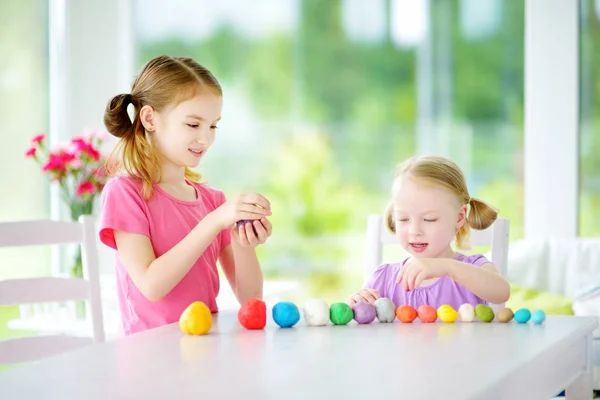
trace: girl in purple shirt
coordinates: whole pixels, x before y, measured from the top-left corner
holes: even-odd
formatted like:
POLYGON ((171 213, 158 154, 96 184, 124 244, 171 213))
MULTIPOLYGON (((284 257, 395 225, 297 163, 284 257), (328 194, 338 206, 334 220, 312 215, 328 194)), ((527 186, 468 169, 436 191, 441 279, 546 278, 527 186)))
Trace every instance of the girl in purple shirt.
POLYGON ((436 308, 444 304, 450 305, 456 309, 466 302, 471 304, 502 303, 507 301, 510 295, 510 285, 498 272, 495 266, 480 254, 468 256, 454 251, 451 245, 453 241, 459 249, 464 247, 471 228, 481 230, 490 226, 497 217, 497 211, 483 201, 470 197, 463 173, 455 163, 445 158, 436 156, 411 157, 399 165, 392 188, 392 201, 385 213, 386 224, 410 256, 401 263, 385 264, 378 267, 362 289, 349 297, 348 302, 351 306, 360 301, 373 303, 380 297, 390 298, 397 306, 406 304, 416 308, 422 305, 429 305, 436 308))

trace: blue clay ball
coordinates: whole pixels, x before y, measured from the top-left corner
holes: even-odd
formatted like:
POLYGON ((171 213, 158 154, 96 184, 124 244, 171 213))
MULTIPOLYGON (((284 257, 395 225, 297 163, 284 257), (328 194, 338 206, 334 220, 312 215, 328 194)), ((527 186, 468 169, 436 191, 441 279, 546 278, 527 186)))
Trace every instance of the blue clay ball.
POLYGON ((536 310, 532 313, 531 318, 532 322, 536 324, 541 324, 545 321, 546 317, 546 315, 544 311, 542 310, 536 310))
POLYGON ((531 316, 531 312, 526 308, 522 308, 515 312, 514 316, 514 320, 520 323, 526 323, 530 320, 531 316))
POLYGON ((298 307, 294 304, 290 302, 280 302, 275 304, 272 310, 273 321, 274 320, 276 324, 283 328, 293 327, 300 319, 300 313, 298 307))

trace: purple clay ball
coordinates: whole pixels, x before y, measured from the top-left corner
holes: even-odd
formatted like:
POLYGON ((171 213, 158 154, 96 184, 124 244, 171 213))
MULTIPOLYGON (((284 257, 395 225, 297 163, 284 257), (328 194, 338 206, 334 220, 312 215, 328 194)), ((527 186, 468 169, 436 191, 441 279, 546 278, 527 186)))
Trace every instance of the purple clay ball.
POLYGON ((239 220, 241 221, 237 221, 236 226, 239 229, 240 226, 246 223, 250 223, 251 224, 255 235, 258 236, 256 229, 253 224, 254 220, 239 220))
POLYGON ((352 307, 354 314, 354 319, 357 323, 362 324, 367 324, 371 323, 375 319, 377 314, 376 309, 372 304, 364 302, 358 302, 352 307))

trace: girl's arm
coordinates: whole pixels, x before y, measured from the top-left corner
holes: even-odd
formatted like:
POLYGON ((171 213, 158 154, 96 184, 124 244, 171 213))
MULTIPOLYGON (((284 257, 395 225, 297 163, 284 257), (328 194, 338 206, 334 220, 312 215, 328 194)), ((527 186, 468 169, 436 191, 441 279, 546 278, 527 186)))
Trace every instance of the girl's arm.
POLYGON ((178 243, 160 257, 156 257, 150 240, 147 236, 115 230, 114 234, 117 250, 124 265, 133 282, 146 298, 152 301, 159 301, 174 288, 189 271, 219 232, 234 224, 237 220, 262 218, 266 215, 270 215, 270 204, 263 196, 256 194, 243 194, 223 204, 204 218, 178 243))
POLYGON ((210 213, 195 226, 189 234, 167 252, 156 258, 150 239, 144 235, 114 230, 114 236, 120 258, 135 285, 145 297, 152 301, 159 301, 177 285, 188 272, 208 246, 215 238, 220 231, 219 226, 213 220, 210 213))
POLYGON ((464 286, 470 291, 482 299, 491 303, 502 303, 508 300, 510 296, 510 287, 508 283, 497 271, 494 265, 488 262, 479 267, 471 264, 445 258, 418 258, 412 257, 407 260, 397 277, 396 283, 403 285, 405 291, 411 290, 420 286, 424 280, 437 277, 448 276, 458 283, 464 286))
POLYGON ((450 260, 448 268, 448 274, 453 280, 462 285, 477 296, 488 302, 497 304, 506 302, 510 296, 510 288, 509 284, 497 271, 496 267, 491 263, 485 263, 480 267, 467 263, 454 260, 450 260))
POLYGON ((255 252, 255 246, 264 243, 271 234, 272 227, 269 221, 265 218, 254 222, 254 227, 256 234, 252 231, 252 226, 246 223, 239 228, 232 229, 232 244, 222 249, 219 257, 219 261, 227 279, 238 301, 242 303, 252 298, 258 298, 262 299, 263 293, 263 277, 261 268, 255 252))

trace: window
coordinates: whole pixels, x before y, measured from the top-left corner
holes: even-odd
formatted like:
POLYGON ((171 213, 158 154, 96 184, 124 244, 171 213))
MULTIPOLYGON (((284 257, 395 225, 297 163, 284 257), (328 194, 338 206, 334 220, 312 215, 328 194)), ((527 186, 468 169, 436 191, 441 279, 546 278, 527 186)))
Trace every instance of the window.
MULTIPOLYGON (((0 186, 3 194, 0 198, 0 221, 47 218, 49 214, 49 196, 46 178, 33 161, 25 158, 25 153, 33 136, 37 133, 47 131, 48 124, 48 2, 39 0, 10 0, 0 2, 0 53, 4 55, 0 64, 0 133, 3 143, 0 149, 0 157, 3 167, 0 176, 0 186)), ((49 248, 13 248, 0 250, 0 279, 21 276, 33 276, 48 273, 50 263, 49 248)))
POLYGON ((360 286, 363 268, 367 214, 382 212, 386 205, 395 163, 416 153, 440 153, 454 158, 466 172, 472 194, 494 204, 511 223, 511 239, 520 239, 523 234, 523 200, 522 177, 523 121, 524 1, 478 0, 447 1, 383 0, 372 1, 258 0, 251 3, 173 0, 167 8, 159 0, 145 1, 134 1, 139 67, 153 57, 162 54, 191 57, 210 69, 222 83, 225 95, 223 118, 214 147, 199 168, 209 183, 231 195, 241 190, 259 190, 272 200, 274 209, 273 222, 276 235, 259 250, 266 278, 302 280, 305 290, 299 300, 311 295, 338 302, 360 286))
POLYGON ((600 79, 600 1, 582 0, 581 5, 580 80, 580 104, 581 108, 580 137, 579 234, 585 237, 600 236, 600 226, 598 218, 600 214, 600 98, 598 94, 600 79))

